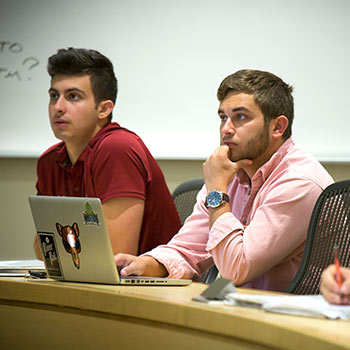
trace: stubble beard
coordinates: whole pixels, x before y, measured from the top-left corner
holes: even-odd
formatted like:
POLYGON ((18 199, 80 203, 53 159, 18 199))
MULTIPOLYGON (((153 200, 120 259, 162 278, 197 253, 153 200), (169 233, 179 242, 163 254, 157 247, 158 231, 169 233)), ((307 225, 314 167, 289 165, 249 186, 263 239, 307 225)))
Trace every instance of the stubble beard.
POLYGON ((251 138, 247 141, 246 145, 242 151, 236 153, 233 149, 230 148, 230 153, 229 157, 232 162, 236 162, 243 159, 247 159, 254 160, 261 156, 266 150, 270 144, 269 137, 268 127, 264 126, 263 130, 257 135, 251 138))

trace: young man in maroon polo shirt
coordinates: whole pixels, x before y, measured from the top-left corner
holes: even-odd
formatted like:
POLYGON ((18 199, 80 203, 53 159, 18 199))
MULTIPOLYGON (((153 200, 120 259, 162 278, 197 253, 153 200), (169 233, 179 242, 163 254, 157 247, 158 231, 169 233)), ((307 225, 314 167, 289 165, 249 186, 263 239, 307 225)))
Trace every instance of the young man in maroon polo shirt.
MULTIPOLYGON (((181 224, 163 175, 158 165, 140 138, 134 133, 111 121, 117 94, 117 82, 111 61, 99 52, 92 50, 70 48, 60 50, 48 59, 48 72, 51 77, 49 92, 49 114, 51 127, 56 137, 62 141, 45 151, 38 160, 37 169, 38 180, 36 186, 38 195, 89 197, 97 197, 101 199, 114 254, 121 252, 132 254, 140 254, 168 241, 179 229, 181 224)), ((34 245, 37 256, 41 256, 36 238, 34 245)))

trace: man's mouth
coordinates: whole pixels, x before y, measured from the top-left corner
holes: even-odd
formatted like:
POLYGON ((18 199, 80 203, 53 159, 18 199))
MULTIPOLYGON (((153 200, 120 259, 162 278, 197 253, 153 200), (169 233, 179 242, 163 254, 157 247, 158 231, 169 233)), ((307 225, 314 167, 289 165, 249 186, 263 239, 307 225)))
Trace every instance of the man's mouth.
POLYGON ((57 125, 61 126, 63 125, 67 125, 68 123, 69 122, 61 118, 58 119, 54 120, 54 124, 57 125))
POLYGON ((223 144, 224 144, 231 148, 232 147, 238 146, 236 145, 238 144, 232 141, 225 141, 224 139, 223 144))

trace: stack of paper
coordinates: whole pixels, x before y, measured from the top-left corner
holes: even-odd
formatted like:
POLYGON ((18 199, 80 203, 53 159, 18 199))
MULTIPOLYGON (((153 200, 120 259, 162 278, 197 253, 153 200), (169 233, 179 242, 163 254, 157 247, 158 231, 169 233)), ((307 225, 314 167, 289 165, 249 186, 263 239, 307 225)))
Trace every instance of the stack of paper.
POLYGON ((321 295, 271 295, 263 294, 259 295, 235 293, 230 293, 226 295, 224 303, 228 305, 237 305, 255 307, 260 308, 266 311, 287 314, 303 316, 318 317, 333 319, 337 319, 350 320, 350 306, 329 304, 321 295))
POLYGON ((13 277, 25 276, 30 271, 45 271, 45 269, 44 262, 40 260, 8 260, 4 261, 0 261, 0 277, 4 277, 15 276, 13 277))

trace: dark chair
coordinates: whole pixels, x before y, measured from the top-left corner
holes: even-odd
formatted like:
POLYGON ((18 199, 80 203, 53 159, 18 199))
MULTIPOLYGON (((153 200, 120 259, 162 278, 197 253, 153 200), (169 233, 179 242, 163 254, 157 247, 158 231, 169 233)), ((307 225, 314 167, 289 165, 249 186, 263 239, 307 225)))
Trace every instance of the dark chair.
MULTIPOLYGON (((190 180, 183 183, 178 186, 174 191, 172 195, 173 199, 179 215, 182 226, 187 217, 192 213, 194 206, 196 202, 196 197, 199 191, 204 185, 204 180, 201 178, 197 178, 199 179, 190 180)), ((218 271, 215 265, 213 265, 205 271, 202 275, 199 280, 200 282, 209 283, 213 282, 216 279, 218 271)))
POLYGON ((215 264, 214 264, 208 268, 200 277, 198 281, 201 282, 208 284, 210 284, 215 281, 218 277, 219 272, 215 264))
POLYGON ((334 248, 338 246, 338 253, 340 265, 350 267, 350 180, 335 182, 329 186, 322 192, 317 201, 313 210, 308 230, 304 252, 300 266, 294 278, 286 290, 287 293, 298 294, 320 294, 320 280, 322 272, 326 267, 334 262, 334 248))
POLYGON ((178 186, 174 191, 172 195, 173 200, 177 210, 182 225, 188 216, 192 213, 194 206, 196 202, 196 197, 199 190, 203 187, 204 181, 201 177, 198 179, 190 180, 183 183, 178 186))

